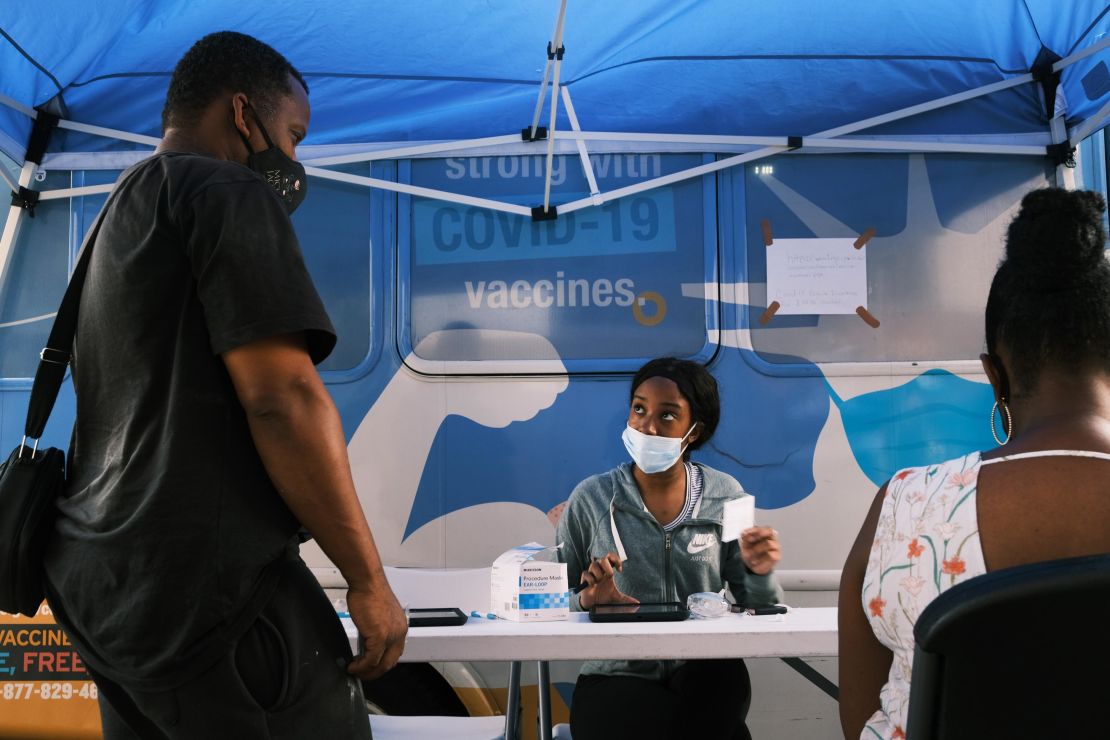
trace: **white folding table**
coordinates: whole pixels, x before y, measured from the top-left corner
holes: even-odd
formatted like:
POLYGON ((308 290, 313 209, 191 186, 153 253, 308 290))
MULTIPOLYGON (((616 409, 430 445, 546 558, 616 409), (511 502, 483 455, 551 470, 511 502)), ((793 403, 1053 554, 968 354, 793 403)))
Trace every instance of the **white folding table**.
MULTIPOLYGON (((586 613, 572 613, 566 621, 519 623, 502 620, 471 619, 461 626, 410 628, 401 662, 482 661, 507 661, 513 664, 510 673, 509 706, 506 713, 506 739, 515 738, 520 661, 532 660, 540 662, 540 730, 546 740, 550 737, 550 698, 546 689, 547 662, 604 659, 646 659, 781 658, 828 693, 831 683, 798 658, 837 655, 837 616, 835 607, 817 608, 791 608, 787 614, 761 617, 733 613, 716 619, 691 619, 675 622, 592 623, 586 613)), ((357 637, 345 619, 354 646, 357 637)))

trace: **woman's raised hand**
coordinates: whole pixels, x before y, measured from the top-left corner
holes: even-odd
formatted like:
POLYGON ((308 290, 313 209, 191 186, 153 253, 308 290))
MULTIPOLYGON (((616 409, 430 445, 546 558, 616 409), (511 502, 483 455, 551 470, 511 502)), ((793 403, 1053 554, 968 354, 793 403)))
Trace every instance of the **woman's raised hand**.
POLYGON ((781 551, 776 530, 770 527, 756 526, 743 531, 741 535, 741 557, 746 567, 753 573, 757 575, 767 575, 775 568, 781 557, 781 551))
POLYGON ((588 585, 579 593, 579 604, 584 609, 588 609, 595 604, 602 603, 621 603, 638 604, 638 600, 621 592, 617 587, 614 578, 614 574, 622 570, 622 563, 618 553, 610 552, 602 558, 594 559, 587 570, 582 572, 580 582, 588 585))

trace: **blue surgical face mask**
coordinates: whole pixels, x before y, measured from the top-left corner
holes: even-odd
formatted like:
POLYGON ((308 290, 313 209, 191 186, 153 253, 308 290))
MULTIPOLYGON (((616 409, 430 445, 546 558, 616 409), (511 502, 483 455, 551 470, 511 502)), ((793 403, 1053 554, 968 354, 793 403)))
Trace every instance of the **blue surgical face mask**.
POLYGON ((682 438, 676 438, 647 435, 629 426, 625 428, 622 437, 625 447, 636 466, 645 473, 652 474, 668 470, 682 457, 686 447, 683 443, 695 427, 696 422, 682 438))

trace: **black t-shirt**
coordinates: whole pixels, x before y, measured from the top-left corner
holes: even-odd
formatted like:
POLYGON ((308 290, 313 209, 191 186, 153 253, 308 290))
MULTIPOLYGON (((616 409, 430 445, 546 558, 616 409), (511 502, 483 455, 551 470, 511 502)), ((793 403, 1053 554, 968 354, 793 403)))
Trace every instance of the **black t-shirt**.
POLYGON ((257 174, 242 165, 197 155, 165 152, 126 171, 111 199, 93 252, 81 300, 73 368, 77 407, 66 495, 46 562, 50 600, 90 666, 111 678, 154 687, 171 685, 205 669, 248 625, 273 589, 268 566, 295 551, 299 524, 283 502, 264 469, 220 353, 274 335, 304 331, 314 363, 323 360, 335 345, 335 332, 307 272, 292 225, 277 196, 257 174))

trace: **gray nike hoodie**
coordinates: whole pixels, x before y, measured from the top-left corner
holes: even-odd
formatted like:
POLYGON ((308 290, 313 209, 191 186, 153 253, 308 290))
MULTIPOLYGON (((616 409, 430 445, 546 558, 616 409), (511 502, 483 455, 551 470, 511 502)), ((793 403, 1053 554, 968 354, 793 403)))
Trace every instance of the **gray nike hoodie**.
MULTIPOLYGON (((738 541, 721 543, 723 505, 728 500, 748 496, 733 477, 697 463, 703 478, 701 498, 691 517, 667 534, 645 507, 632 474, 632 463, 624 463, 611 471, 588 478, 577 485, 559 522, 557 538, 561 560, 567 563, 569 583, 576 584, 591 561, 623 547, 628 559, 615 578, 619 590, 643 602, 678 601, 684 603, 691 593, 721 591, 727 585, 736 602, 747 607, 780 602, 782 593, 773 574, 761 576, 748 572, 741 559, 738 541)), ((683 661, 620 661, 588 661, 583 667, 582 674, 622 675, 659 680, 667 678, 683 661)), ((581 610, 577 595, 571 595, 571 610, 581 610)))

